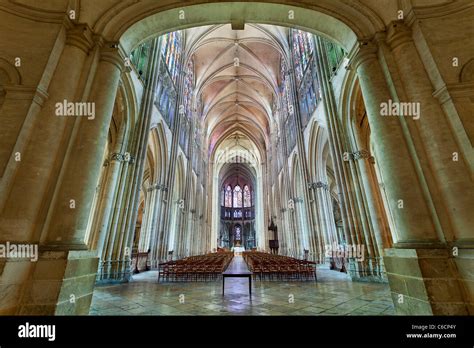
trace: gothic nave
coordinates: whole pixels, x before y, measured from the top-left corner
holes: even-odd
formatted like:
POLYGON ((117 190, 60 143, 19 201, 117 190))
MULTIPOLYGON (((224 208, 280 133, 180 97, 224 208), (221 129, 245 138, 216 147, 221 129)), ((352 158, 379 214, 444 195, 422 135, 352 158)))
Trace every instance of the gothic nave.
POLYGON ((470 315, 474 313, 474 150, 474 50, 473 35, 474 1, 371 0, 261 1, 253 3, 225 1, 182 1, 0 0, 0 315, 470 315))

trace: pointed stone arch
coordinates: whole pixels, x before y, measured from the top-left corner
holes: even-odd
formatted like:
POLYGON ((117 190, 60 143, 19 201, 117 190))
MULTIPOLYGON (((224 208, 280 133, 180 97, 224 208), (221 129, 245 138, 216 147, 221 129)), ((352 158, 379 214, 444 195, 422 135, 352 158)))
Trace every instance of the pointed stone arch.
POLYGON ((22 84, 22 80, 21 75, 17 68, 12 64, 4 58, 0 57, 0 86, 10 85, 15 86, 20 85, 22 84))

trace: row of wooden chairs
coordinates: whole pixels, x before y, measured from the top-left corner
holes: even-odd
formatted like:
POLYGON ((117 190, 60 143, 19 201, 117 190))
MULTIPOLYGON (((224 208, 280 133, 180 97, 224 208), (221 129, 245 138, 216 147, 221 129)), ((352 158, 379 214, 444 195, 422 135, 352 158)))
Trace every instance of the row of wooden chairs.
POLYGON ((218 253, 194 256, 178 260, 161 263, 159 264, 158 275, 158 282, 201 281, 211 281, 219 279, 221 276, 223 271, 227 268, 233 257, 233 252, 220 252, 218 253))
POLYGON ((270 280, 289 281, 294 280, 298 281, 317 280, 316 271, 316 263, 311 261, 297 259, 285 256, 252 251, 250 252, 244 252, 243 255, 244 259, 253 275, 254 279, 258 278, 260 280, 270 280))

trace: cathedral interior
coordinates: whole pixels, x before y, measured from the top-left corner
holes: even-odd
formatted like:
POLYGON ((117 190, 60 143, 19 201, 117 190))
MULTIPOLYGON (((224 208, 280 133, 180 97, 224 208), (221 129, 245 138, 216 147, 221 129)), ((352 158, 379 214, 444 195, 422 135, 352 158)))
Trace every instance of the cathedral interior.
POLYGON ((0 0, 0 315, 473 315, 474 307, 474 2, 469 0, 343 0, 289 1, 113 0, 0 0))

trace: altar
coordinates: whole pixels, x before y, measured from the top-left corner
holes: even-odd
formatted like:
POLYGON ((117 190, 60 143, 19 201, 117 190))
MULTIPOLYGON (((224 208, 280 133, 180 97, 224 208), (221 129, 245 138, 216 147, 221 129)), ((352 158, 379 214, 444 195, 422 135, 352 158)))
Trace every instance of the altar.
POLYGON ((245 251, 245 247, 241 246, 234 246, 236 247, 232 247, 231 251, 233 251, 235 256, 240 255, 242 255, 242 251, 243 252, 245 251))

